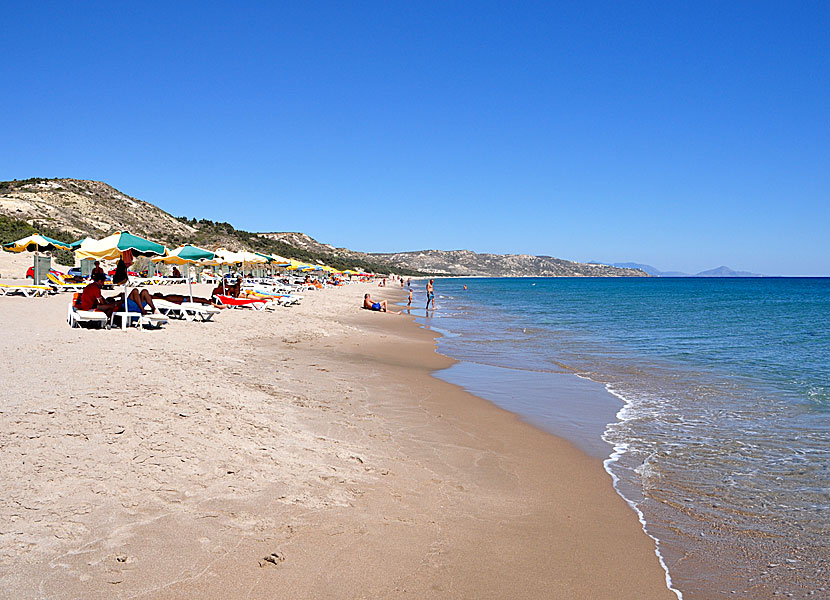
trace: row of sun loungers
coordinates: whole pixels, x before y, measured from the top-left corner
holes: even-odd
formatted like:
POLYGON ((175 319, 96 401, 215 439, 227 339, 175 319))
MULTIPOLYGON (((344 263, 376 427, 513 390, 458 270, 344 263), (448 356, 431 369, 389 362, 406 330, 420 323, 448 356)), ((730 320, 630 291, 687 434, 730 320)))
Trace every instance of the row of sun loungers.
POLYGON ((100 328, 114 328, 117 318, 123 330, 130 326, 136 325, 141 329, 146 328, 157 329, 168 322, 167 316, 156 314, 145 314, 130 312, 115 312, 109 319, 104 312, 81 310, 75 307, 72 302, 68 305, 67 322, 72 328, 79 327, 83 324, 93 324, 100 328))
POLYGON ((11 295, 15 295, 19 294, 28 297, 34 297, 46 295, 53 292, 51 287, 44 285, 29 285, 7 284, 0 284, 0 296, 11 295))
MULTIPOLYGON (((69 303, 67 311, 67 322, 72 328, 87 324, 102 328, 112 328, 118 324, 123 329, 135 325, 141 328, 159 328, 171 319, 208 322, 221 311, 216 307, 198 303, 184 302, 180 304, 156 298, 154 303, 160 314, 145 314, 119 311, 108 317, 104 312, 79 310, 74 301, 69 303)), ((274 310, 279 306, 289 306, 299 304, 303 297, 296 292, 318 287, 304 285, 300 282, 287 285, 283 282, 270 279, 246 280, 243 289, 244 297, 235 297, 224 295, 218 295, 214 297, 215 302, 229 308, 246 308, 256 310, 274 310)), ((54 273, 48 273, 48 285, 0 284, 0 296, 18 294, 28 297, 40 296, 61 291, 80 292, 86 285, 69 283, 54 273)), ((131 278, 131 285, 160 285, 187 282, 185 278, 131 278)))

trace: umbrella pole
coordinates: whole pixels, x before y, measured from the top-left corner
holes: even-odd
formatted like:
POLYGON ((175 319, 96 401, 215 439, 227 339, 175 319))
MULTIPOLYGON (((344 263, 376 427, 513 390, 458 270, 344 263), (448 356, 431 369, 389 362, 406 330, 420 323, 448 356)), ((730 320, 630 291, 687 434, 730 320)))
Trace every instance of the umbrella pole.
POLYGON ((188 267, 188 278, 187 276, 188 282, 190 299, 191 305, 193 302, 192 285, 190 277, 190 271, 188 267))

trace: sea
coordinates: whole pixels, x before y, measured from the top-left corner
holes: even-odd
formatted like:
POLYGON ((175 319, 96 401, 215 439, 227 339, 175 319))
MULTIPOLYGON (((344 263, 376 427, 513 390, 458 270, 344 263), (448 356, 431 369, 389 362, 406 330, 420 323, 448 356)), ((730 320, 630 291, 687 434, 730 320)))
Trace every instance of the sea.
POLYGON ((436 309, 425 310, 424 281, 413 282, 413 312, 421 324, 440 333, 437 350, 459 362, 435 376, 462 387, 571 442, 602 461, 612 484, 641 521, 667 574, 667 585, 683 600, 730 598, 830 598, 830 278, 452 278, 436 280, 436 309))

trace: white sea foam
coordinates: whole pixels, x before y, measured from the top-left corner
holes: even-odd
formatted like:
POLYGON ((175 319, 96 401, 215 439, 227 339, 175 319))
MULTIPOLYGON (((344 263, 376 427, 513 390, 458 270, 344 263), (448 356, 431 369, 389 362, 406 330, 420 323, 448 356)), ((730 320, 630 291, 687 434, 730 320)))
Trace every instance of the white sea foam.
MULTIPOLYGON (((665 573, 665 579, 668 589, 674 593, 679 600, 683 598, 682 592, 674 587, 668 567, 660 550, 661 541, 649 532, 644 514, 637 504, 623 493, 619 484, 621 479, 613 472, 612 464, 619 462, 620 458, 629 451, 629 444, 624 442, 613 444, 613 450, 610 456, 603 463, 605 469, 612 479, 612 484, 615 490, 636 514, 643 530, 655 543, 655 553, 661 566, 665 573)), ((622 395, 614 390, 610 384, 605 384, 606 390, 623 402, 623 407, 617 412, 617 421, 622 422, 630 418, 631 410, 631 403, 622 395)), ((612 443, 604 433, 603 438, 606 442, 612 443)), ((586 379, 590 378, 578 375, 586 379)))

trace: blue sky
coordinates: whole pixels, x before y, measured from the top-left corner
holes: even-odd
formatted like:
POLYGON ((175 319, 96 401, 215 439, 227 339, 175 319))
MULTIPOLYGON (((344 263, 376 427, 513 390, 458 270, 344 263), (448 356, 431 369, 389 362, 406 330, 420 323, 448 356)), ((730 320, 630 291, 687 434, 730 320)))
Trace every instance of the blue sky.
POLYGON ((198 4, 144 2, 126 7, 111 3, 7 3, 2 12, 0 180, 44 176, 101 180, 172 213, 224 221, 252 231, 303 231, 324 242, 369 251, 465 248, 482 252, 546 254, 576 260, 635 261, 692 272, 725 264, 740 269, 782 275, 830 275, 830 36, 830 4, 824 2, 566 3, 454 2, 198 4))

